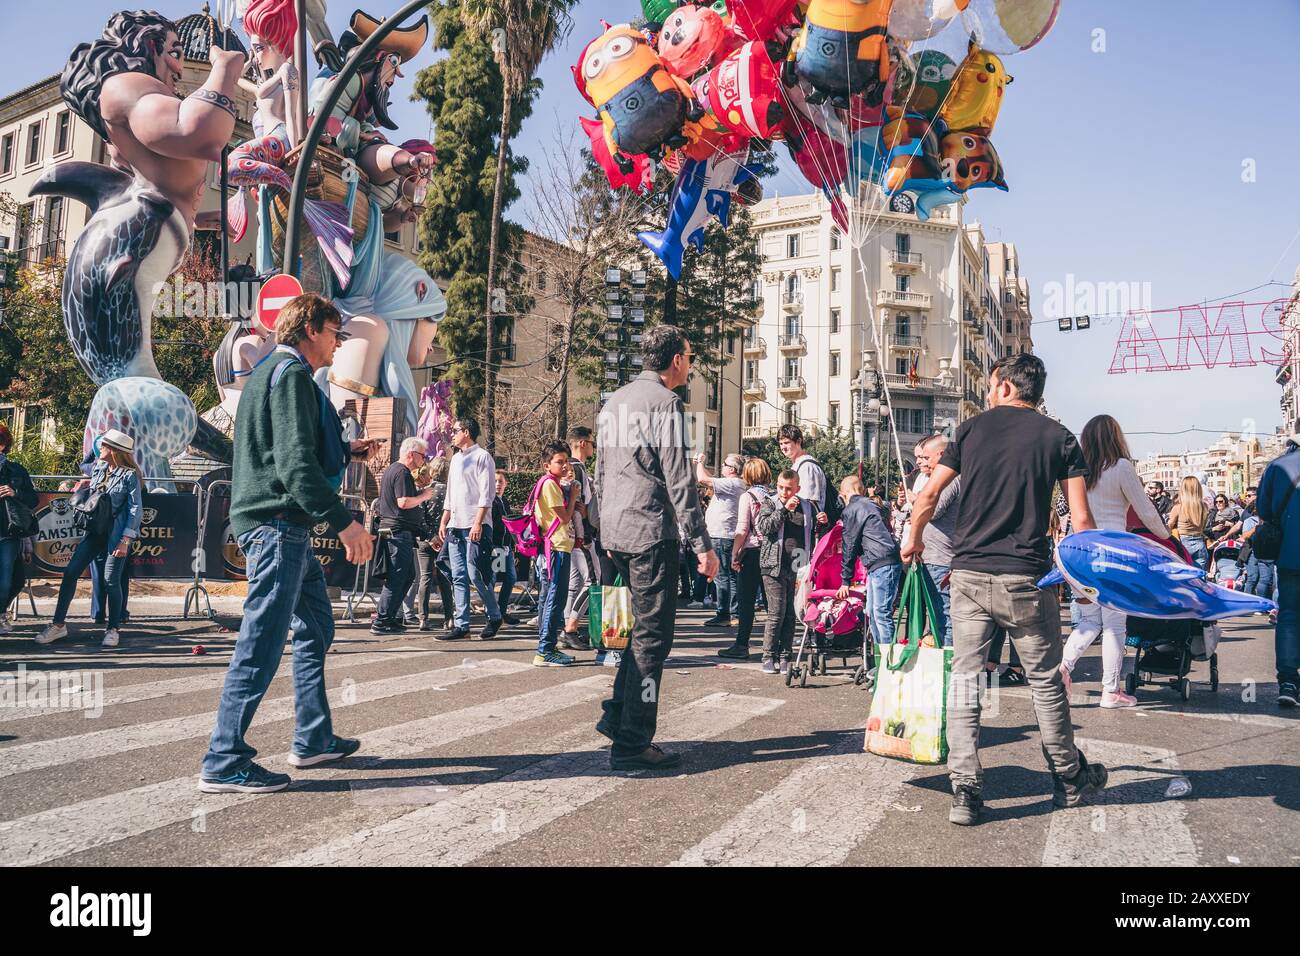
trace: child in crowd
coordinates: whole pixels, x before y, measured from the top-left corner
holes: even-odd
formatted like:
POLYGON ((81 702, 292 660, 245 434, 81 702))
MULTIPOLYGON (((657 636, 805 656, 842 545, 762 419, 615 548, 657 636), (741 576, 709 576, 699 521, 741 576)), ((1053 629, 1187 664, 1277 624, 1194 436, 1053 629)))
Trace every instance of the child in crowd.
POLYGON ((781 472, 777 481, 777 494, 764 499, 754 523, 755 532, 761 541, 759 561, 768 607, 762 665, 765 674, 789 673, 796 614, 794 603, 797 573, 809 563, 816 516, 809 501, 799 497, 800 481, 796 471, 788 469, 781 472))
POLYGON ((571 666, 575 658, 559 651, 557 645, 563 626, 563 611, 567 597, 571 562, 574 543, 571 520, 577 504, 579 489, 570 466, 570 446, 565 442, 557 441, 549 444, 542 450, 542 462, 546 473, 542 480, 535 505, 536 519, 546 542, 539 569, 540 588, 538 625, 539 641, 533 666, 571 666))

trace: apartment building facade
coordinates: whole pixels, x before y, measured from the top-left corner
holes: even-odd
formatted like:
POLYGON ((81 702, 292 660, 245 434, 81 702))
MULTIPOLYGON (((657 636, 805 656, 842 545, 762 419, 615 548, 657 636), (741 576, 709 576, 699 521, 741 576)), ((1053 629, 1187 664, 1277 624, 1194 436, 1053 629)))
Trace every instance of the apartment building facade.
POLYGON ((996 271, 980 225, 962 223, 962 203, 941 207, 924 223, 909 213, 885 211, 870 217, 851 211, 853 229, 867 238, 855 244, 833 223, 828 202, 821 194, 765 199, 752 210, 765 268, 756 292, 763 304, 761 318, 743 339, 743 438, 758 440, 788 421, 813 431, 840 427, 860 436, 876 402, 883 406, 882 428, 892 420, 906 458, 917 440, 948 429, 985 408, 986 377, 993 362, 1011 347, 1033 347, 1027 331, 1031 317, 1027 282, 1021 277, 1013 244, 999 244, 996 271), (1009 285, 1015 288, 1015 334, 1007 336, 1003 290, 1009 285))

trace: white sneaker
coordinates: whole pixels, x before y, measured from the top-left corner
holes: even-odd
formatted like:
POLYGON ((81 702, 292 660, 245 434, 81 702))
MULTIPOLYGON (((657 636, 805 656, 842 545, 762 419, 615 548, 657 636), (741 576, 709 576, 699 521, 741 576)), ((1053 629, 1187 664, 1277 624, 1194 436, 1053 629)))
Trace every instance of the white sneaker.
POLYGON ((119 631, 113 627, 105 631, 104 637, 101 646, 104 648, 114 648, 119 645, 120 637, 119 631))
POLYGON ((35 638, 36 643, 44 645, 49 644, 66 637, 69 633, 67 627, 62 624, 51 623, 45 627, 39 635, 35 638))
POLYGON ((7 635, 12 633, 12 626, 6 617, 0 617, 0 635, 7 635))
POLYGON ((539 620, 538 616, 534 616, 526 621, 525 624, 526 627, 537 627, 539 620))

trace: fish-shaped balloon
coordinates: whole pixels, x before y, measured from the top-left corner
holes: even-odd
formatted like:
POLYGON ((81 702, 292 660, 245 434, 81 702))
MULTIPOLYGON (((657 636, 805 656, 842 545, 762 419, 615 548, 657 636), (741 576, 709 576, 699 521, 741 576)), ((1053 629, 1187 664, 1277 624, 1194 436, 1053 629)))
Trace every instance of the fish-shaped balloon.
POLYGON ((683 164, 673 191, 668 222, 663 232, 648 231, 639 233, 639 239, 659 257, 674 280, 680 279, 685 245, 690 242, 699 251, 703 250, 705 228, 711 215, 716 215, 724 227, 728 225, 731 199, 738 186, 754 176, 754 170, 745 163, 747 150, 729 154, 717 154, 706 159, 688 159, 683 164))
POLYGON ((1057 546, 1055 560, 1058 568, 1037 582, 1041 588, 1067 581, 1075 594, 1132 616, 1162 619, 1220 620, 1228 617, 1276 610, 1276 605, 1270 600, 1208 583, 1201 568, 1184 562, 1160 545, 1132 533, 1106 530, 1090 530, 1067 535, 1057 546))

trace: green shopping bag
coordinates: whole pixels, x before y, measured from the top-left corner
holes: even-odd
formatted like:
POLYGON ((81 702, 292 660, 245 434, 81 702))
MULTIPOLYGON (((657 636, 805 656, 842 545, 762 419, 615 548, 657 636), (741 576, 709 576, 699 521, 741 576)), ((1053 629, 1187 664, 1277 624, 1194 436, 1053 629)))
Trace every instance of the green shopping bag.
POLYGON ((602 588, 598 582, 593 582, 589 587, 587 611, 587 618, 589 634, 589 643, 593 649, 604 649, 602 629, 602 588))
POLYGON ((912 563, 905 575, 897 611, 894 644, 877 646, 878 666, 863 748, 875 754, 925 764, 941 764, 947 759, 946 711, 953 650, 943 647, 937 589, 920 563, 912 563))
POLYGON ((601 623, 601 638, 605 649, 622 651, 628 647, 633 626, 633 619, 630 588, 623 584, 622 576, 616 576, 614 585, 602 588, 601 623))

